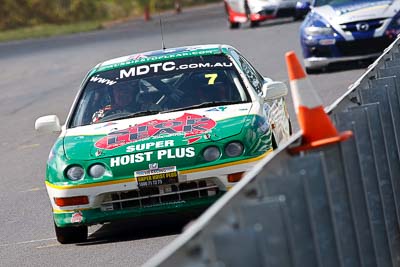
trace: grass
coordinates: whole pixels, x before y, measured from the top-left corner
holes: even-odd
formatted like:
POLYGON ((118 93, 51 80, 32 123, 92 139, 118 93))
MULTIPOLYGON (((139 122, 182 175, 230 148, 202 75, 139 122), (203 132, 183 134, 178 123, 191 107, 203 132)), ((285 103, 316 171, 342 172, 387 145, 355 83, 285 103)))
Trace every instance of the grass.
MULTIPOLYGON (((0 42, 15 40, 29 39, 36 38, 43 38, 48 37, 82 32, 86 32, 104 28, 118 21, 124 21, 122 20, 108 21, 94 21, 82 22, 67 24, 58 25, 52 24, 45 24, 29 27, 20 28, 16 29, 0 31, 0 42)), ((181 0, 183 4, 184 1, 183 10, 187 7, 203 5, 205 4, 218 2, 221 0, 181 0)), ((171 7, 162 7, 163 10, 167 10, 172 8, 171 7)), ((140 14, 135 14, 135 18, 136 17, 142 16, 141 12, 140 14)), ((128 17, 124 19, 129 19, 128 17)))
POLYGON ((31 27, 21 28, 13 30, 0 31, 0 42, 4 41, 15 40, 19 40, 33 38, 37 38, 54 36, 82 32, 90 31, 103 28, 102 22, 98 21, 91 21, 87 22, 83 22, 63 25, 45 24, 31 27))

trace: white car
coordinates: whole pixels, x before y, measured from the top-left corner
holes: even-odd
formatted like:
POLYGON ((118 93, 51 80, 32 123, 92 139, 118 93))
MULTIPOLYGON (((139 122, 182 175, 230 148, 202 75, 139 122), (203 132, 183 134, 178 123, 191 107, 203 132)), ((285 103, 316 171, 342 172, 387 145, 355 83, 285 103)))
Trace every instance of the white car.
POLYGON ((241 23, 250 22, 251 27, 258 26, 260 22, 270 19, 273 19, 279 17, 296 17, 296 6, 297 0, 224 0, 230 28, 234 29, 239 27, 241 23))
POLYGON ((47 132, 59 131, 60 135, 53 147, 47 162, 46 185, 53 211, 53 216, 57 240, 63 244, 86 241, 89 225, 131 218, 179 213, 204 209, 214 202, 240 179, 245 171, 249 170, 260 160, 289 137, 291 127, 284 99, 287 92, 286 84, 261 76, 235 48, 225 45, 208 45, 174 48, 131 55, 103 62, 91 70, 82 84, 65 124, 61 126, 57 116, 51 115, 39 118, 35 125, 37 130, 47 132))

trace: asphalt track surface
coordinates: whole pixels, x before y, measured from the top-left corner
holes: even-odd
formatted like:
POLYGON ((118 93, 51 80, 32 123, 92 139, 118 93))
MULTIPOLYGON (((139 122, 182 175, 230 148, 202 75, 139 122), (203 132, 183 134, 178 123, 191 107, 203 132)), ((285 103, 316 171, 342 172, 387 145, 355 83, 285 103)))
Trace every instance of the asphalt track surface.
MULTIPOLYGON (((155 17, 152 21, 146 23, 140 20, 120 24, 105 30, 46 39, 0 43, 0 127, 1 131, 0 146, 1 159, 0 166, 0 266, 139 266, 173 240, 187 222, 185 219, 159 219, 151 223, 140 224, 132 222, 123 222, 89 228, 90 236, 88 243, 76 245, 60 245, 55 239, 50 205, 44 185, 45 165, 49 151, 56 136, 39 134, 34 131, 34 122, 37 117, 49 114, 57 114, 64 121, 81 81, 88 70, 96 64, 107 59, 139 52, 161 48, 160 31, 158 21, 155 17)), ((228 30, 222 3, 194 9, 186 9, 179 15, 168 13, 163 14, 165 40, 167 47, 171 47, 196 44, 225 43, 235 46, 251 61, 262 74, 273 79, 287 81, 287 76, 284 53, 293 49, 301 57, 298 33, 300 23, 285 19, 267 22, 254 30, 245 24, 240 30, 228 30)), ((347 89, 365 70, 366 66, 346 65, 346 69, 310 76, 325 105, 329 105, 347 89)), ((290 97, 288 95, 288 103, 293 120, 295 120, 290 97)))

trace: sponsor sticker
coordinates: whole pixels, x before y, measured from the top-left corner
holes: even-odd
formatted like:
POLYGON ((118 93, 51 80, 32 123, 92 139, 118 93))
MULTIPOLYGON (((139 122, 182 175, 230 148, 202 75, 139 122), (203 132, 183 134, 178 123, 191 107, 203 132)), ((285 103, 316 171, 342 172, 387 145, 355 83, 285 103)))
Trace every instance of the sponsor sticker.
MULTIPOLYGON (((188 144, 194 143, 202 138, 202 135, 208 132, 216 126, 216 122, 208 117, 195 114, 185 113, 180 117, 168 120, 153 120, 138 124, 128 128, 111 132, 106 136, 95 143, 95 147, 101 149, 111 150, 119 147, 125 145, 139 141, 152 138, 182 135, 187 138, 188 144)), ((162 141, 160 142, 149 142, 145 144, 141 144, 139 148, 133 146, 127 148, 127 152, 132 152, 140 150, 147 150, 153 148, 159 148, 173 146, 173 143, 169 143, 169 141, 162 141)))
MULTIPOLYGON (((133 77, 141 76, 151 74, 155 74, 169 72, 177 70, 197 69, 202 68, 225 68, 234 66, 232 62, 217 62, 213 63, 207 62, 203 63, 201 62, 197 63, 183 64, 178 64, 173 61, 168 61, 166 62, 162 62, 145 65, 141 65, 132 67, 128 69, 121 69, 119 73, 119 77, 115 77, 116 80, 133 77)), ((209 84, 213 84, 218 75, 216 74, 207 74, 205 78, 209 79, 209 84)), ((116 82, 106 79, 96 80, 98 82, 105 83, 112 86, 111 82, 116 82)))
POLYGON ((186 51, 188 52, 183 51, 179 53, 172 54, 152 55, 147 55, 143 57, 139 57, 135 59, 133 58, 129 60, 122 62, 108 65, 100 67, 97 71, 103 71, 112 69, 120 67, 132 65, 134 64, 167 60, 172 60, 184 58, 189 57, 212 55, 219 52, 219 48, 215 48, 217 49, 202 50, 196 51, 186 51))
POLYGON ((176 159, 191 158, 195 156, 195 147, 179 147, 177 148, 165 149, 161 149, 156 151, 152 151, 142 152, 122 156, 114 157, 110 159, 110 167, 116 167, 123 166, 136 163, 158 161, 168 159, 176 159))
POLYGON ((71 219, 71 223, 79 223, 83 221, 83 216, 81 212, 79 211, 80 212, 76 212, 72 215, 71 219))
POLYGON ((166 184, 178 183, 178 174, 175 166, 170 166, 172 167, 166 167, 157 169, 153 169, 137 171, 134 172, 134 175, 137 180, 138 187, 141 188, 152 186, 156 186, 166 184))
POLYGON ((221 107, 217 107, 206 110, 207 112, 216 111, 224 111, 228 108, 225 106, 219 106, 221 107))
POLYGON ((117 82, 112 80, 99 77, 99 75, 95 75, 97 76, 94 76, 90 78, 90 82, 101 83, 99 84, 111 85, 109 86, 116 84, 117 82))

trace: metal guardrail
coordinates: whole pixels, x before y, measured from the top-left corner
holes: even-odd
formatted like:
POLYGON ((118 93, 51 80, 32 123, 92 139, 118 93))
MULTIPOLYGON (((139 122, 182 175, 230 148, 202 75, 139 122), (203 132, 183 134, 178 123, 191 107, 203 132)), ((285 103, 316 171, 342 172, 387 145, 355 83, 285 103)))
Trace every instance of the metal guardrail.
POLYGON ((181 235, 148 262, 144 266, 190 266, 194 267, 251 266, 349 266, 400 266, 400 60, 399 37, 368 69, 363 76, 354 83, 345 94, 332 105, 326 108, 339 131, 352 129, 354 136, 348 140, 296 155, 290 155, 288 148, 300 142, 301 133, 297 133, 280 149, 266 158, 238 184, 207 211, 181 235))

